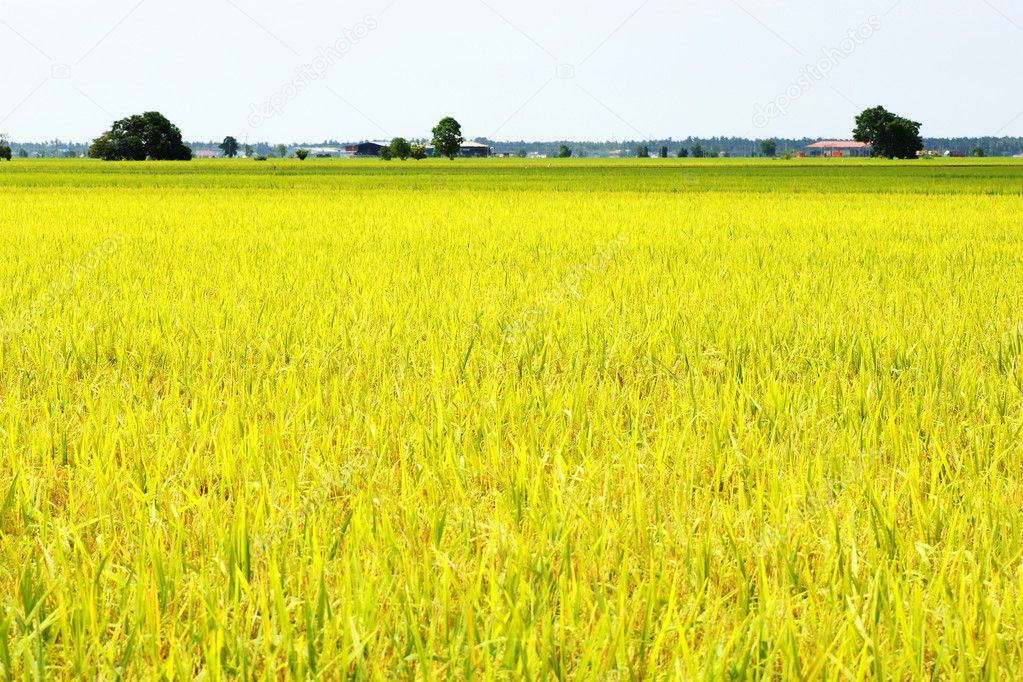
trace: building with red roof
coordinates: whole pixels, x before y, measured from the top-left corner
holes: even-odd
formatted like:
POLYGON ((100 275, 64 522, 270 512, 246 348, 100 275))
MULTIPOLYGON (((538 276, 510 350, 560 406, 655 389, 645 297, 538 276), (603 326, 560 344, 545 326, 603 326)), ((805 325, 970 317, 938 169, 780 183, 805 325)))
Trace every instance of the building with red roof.
POLYGON ((824 140, 806 146, 808 156, 825 157, 842 157, 846 156, 857 157, 863 157, 870 156, 872 152, 872 148, 869 144, 861 142, 849 140, 824 140))

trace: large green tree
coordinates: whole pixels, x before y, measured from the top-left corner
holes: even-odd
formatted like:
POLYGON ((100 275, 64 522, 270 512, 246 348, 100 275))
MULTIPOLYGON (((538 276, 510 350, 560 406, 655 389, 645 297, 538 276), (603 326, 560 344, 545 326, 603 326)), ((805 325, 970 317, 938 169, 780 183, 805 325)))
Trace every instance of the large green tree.
POLYGON ((462 134, 461 126, 458 121, 451 117, 444 117, 433 130, 433 138, 432 142, 437 156, 445 156, 452 160, 460 155, 462 142, 466 141, 462 134))
POLYGON ((410 143, 404 138, 400 137, 392 138, 390 145, 390 151, 392 158, 396 158, 404 161, 408 159, 412 152, 410 143))
POLYGON ((923 150, 925 144, 920 134, 921 124, 890 112, 879 106, 864 111, 856 119, 856 126, 853 132, 854 140, 872 145, 874 156, 889 158, 912 159, 917 158, 917 152, 923 150))
POLYGON ((12 150, 6 138, 0 136, 0 159, 3 159, 9 161, 12 159, 12 150))
POLYGON ((219 147, 224 153, 226 157, 233 158, 237 156, 239 145, 237 139, 232 136, 227 136, 219 146, 219 147))
POLYGON ((760 151, 763 157, 775 157, 777 154, 777 144, 775 140, 771 139, 766 139, 760 142, 760 151))
POLYGON ((190 160, 192 156, 191 149, 183 144, 181 130, 159 112, 147 112, 141 115, 132 116, 115 122, 110 130, 94 140, 89 150, 89 157, 107 160, 190 160))

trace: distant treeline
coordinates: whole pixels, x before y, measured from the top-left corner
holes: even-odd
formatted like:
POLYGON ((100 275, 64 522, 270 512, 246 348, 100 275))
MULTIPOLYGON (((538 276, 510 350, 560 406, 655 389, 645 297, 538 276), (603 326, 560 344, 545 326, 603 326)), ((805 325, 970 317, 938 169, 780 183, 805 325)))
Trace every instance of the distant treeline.
MULTIPOLYGON (((46 142, 12 142, 11 146, 15 156, 26 156, 34 158, 50 158, 83 157, 88 155, 89 143, 65 142, 58 139, 46 142)), ((276 144, 260 142, 251 144, 253 155, 259 155, 272 156, 276 154, 276 144)), ((219 152, 220 140, 216 141, 205 141, 185 142, 194 151, 209 149, 219 152)), ((336 141, 317 143, 313 145, 289 145, 289 147, 310 146, 339 146, 336 141)))
MULTIPOLYGON (((475 138, 479 142, 490 144, 496 153, 524 156, 557 156, 563 145, 570 149, 574 157, 635 157, 640 147, 645 147, 651 156, 658 156, 662 147, 666 147, 670 158, 677 157, 679 149, 691 150, 697 146, 708 157, 719 156, 722 152, 731 157, 760 157, 762 139, 728 137, 688 138, 682 139, 606 141, 561 141, 541 142, 519 141, 494 141, 483 138, 475 138)), ((970 154, 980 147, 986 156, 1013 156, 1023 153, 1023 137, 965 137, 961 138, 924 138, 927 150, 947 151, 970 154)), ((14 156, 42 157, 51 158, 86 156, 89 144, 53 140, 46 142, 11 142, 14 156)), ((769 138, 775 140, 778 155, 789 149, 797 151, 822 138, 769 138)), ((274 156, 277 144, 268 142, 251 143, 252 154, 274 156)), ((289 143, 289 148, 306 147, 340 147, 345 144, 334 140, 316 142, 289 143)), ((218 141, 196 141, 186 143, 194 150, 206 149, 217 150, 218 141)))
MULTIPOLYGON (((754 139, 730 137, 717 137, 703 138, 689 137, 681 139, 609 141, 605 142, 579 141, 532 142, 526 141, 501 142, 478 137, 477 141, 492 144, 496 153, 509 153, 515 155, 539 155, 551 157, 557 156, 562 144, 572 150, 574 157, 636 156, 639 149, 644 146, 651 156, 657 156, 662 147, 667 147, 669 157, 676 157, 679 149, 691 150, 698 146, 706 156, 718 156, 722 152, 731 157, 760 157, 762 139, 754 139)), ((1023 137, 977 137, 971 138, 924 138, 926 149, 970 154, 979 147, 988 156, 1013 156, 1023 153, 1023 137)), ((824 138, 767 138, 774 140, 779 156, 787 149, 798 151, 824 138)))

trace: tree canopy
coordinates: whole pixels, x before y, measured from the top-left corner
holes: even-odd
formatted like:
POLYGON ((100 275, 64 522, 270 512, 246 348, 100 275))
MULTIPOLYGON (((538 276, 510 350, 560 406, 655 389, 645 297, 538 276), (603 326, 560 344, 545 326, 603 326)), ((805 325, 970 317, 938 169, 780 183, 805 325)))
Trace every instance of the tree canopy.
POLYGON ((232 136, 227 136, 219 146, 219 147, 224 153, 226 157, 233 158, 237 156, 239 145, 237 139, 232 136))
POLYGON ((854 140, 870 144, 873 148, 873 155, 888 158, 913 159, 917 157, 917 152, 924 149, 924 141, 920 134, 921 124, 890 112, 879 106, 864 111, 856 119, 856 126, 853 132, 854 140))
POLYGON ((190 160, 192 156, 191 149, 183 144, 181 130, 158 112, 147 112, 141 115, 132 116, 115 122, 110 130, 94 140, 89 150, 89 157, 107 160, 190 160))
POLYGON ((412 152, 410 143, 404 138, 400 137, 392 138, 390 145, 390 151, 392 158, 396 158, 404 161, 408 159, 412 152))
POLYGON ((0 137, 0 159, 3 159, 9 161, 12 159, 12 150, 8 142, 5 137, 0 137))
POLYGON ((452 160, 461 154, 461 146, 465 139, 462 134, 461 126, 458 121, 451 117, 444 117, 433 130, 433 138, 432 142, 437 156, 445 156, 452 160))

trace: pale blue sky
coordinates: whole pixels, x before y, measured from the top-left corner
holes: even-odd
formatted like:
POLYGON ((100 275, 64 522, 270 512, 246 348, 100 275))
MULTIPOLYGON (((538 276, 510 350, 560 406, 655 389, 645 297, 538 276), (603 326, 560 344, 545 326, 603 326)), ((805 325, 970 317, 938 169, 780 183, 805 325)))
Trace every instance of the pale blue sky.
POLYGON ((924 123, 924 135, 1023 135, 1023 95, 1017 74, 1023 53, 1023 7, 1015 0, 865 0, 854 2, 747 0, 622 0, 618 2, 514 0, 353 0, 348 2, 247 0, 105 0, 95 3, 5 0, 0 9, 0 130, 17 140, 91 139, 114 119, 146 110, 160 110, 181 127, 186 139, 218 139, 228 134, 255 140, 284 141, 425 136, 443 114, 459 117, 467 135, 509 139, 621 139, 724 135, 749 136, 848 136, 856 111, 878 103, 924 123))

